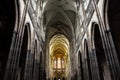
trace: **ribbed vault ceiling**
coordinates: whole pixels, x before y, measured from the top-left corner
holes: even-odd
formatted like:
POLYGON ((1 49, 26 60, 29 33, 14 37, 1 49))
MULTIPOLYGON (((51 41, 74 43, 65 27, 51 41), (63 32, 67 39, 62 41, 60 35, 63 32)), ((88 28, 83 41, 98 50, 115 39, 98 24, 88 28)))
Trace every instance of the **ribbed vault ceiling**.
POLYGON ((75 1, 73 0, 48 0, 44 1, 44 8, 43 13, 44 11, 44 23, 46 26, 60 22, 64 24, 70 24, 74 26, 75 25, 76 15, 76 10, 75 1))
POLYGON ((51 57, 57 57, 55 58, 62 57, 67 57, 68 55, 69 47, 69 43, 66 37, 62 35, 58 35, 60 34, 53 36, 51 40, 49 45, 50 49, 50 53, 51 57))
MULTIPOLYGON (((75 0, 44 0, 43 5, 43 15, 44 13, 43 17, 44 29, 46 33, 46 39, 49 40, 50 40, 51 37, 56 34, 61 34, 66 35, 66 36, 68 39, 69 40, 74 38, 74 34, 76 34, 74 32, 76 24, 76 12, 77 12, 75 0)), ((48 40, 47 43, 49 42, 48 40)))

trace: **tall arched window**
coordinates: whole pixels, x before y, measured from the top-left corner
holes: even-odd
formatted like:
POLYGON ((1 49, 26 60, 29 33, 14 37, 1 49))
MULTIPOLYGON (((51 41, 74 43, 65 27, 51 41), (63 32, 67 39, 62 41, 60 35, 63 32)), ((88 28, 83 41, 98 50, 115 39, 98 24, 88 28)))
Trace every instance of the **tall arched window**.
POLYGON ((63 70, 65 67, 65 62, 63 58, 56 58, 58 59, 54 59, 53 66, 54 64, 54 69, 56 70, 60 69, 58 70, 63 70))
MULTIPOLYGON (((105 51, 103 44, 101 35, 100 34, 99 25, 95 23, 94 26, 94 34, 93 34, 94 36, 93 40, 94 38, 94 43, 96 55, 98 65, 100 78, 102 80, 112 80, 111 73, 107 59, 105 51)), ((117 79, 116 78, 116 80, 117 80, 117 79)))
POLYGON ((57 66, 57 60, 55 58, 54 62, 54 66, 55 70, 57 68, 56 64, 57 66))
POLYGON ((57 68, 60 69, 61 69, 61 58, 58 58, 57 63, 57 68))
POLYGON ((63 58, 62 60, 62 67, 64 70, 65 66, 65 62, 63 58))

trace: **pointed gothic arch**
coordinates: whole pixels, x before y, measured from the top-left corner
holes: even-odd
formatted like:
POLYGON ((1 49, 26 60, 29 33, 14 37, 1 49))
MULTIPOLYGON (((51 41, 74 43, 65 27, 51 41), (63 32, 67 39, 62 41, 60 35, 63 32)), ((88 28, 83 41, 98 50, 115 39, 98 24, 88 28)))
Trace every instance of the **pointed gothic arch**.
POLYGON ((112 80, 111 76, 111 72, 107 61, 107 57, 104 49, 102 40, 101 35, 99 28, 99 25, 97 23, 93 23, 93 24, 92 28, 93 26, 92 31, 92 43, 93 41, 92 45, 95 50, 95 55, 97 56, 95 56, 97 60, 98 68, 99 72, 100 80, 112 80))
POLYGON ((114 46, 116 51, 117 51, 117 55, 119 62, 120 65, 120 39, 119 34, 120 36, 120 30, 119 32, 120 28, 119 26, 120 24, 120 4, 119 6, 120 1, 118 0, 105 0, 104 3, 104 8, 103 6, 104 10, 103 13, 104 11, 103 15, 104 13, 104 19, 106 27, 106 32, 108 35, 112 35, 113 36, 109 38, 112 40, 113 40, 113 41, 112 45, 116 45, 114 46))
POLYGON ((19 4, 18 4, 19 2, 15 0, 10 1, 8 0, 1 0, 0 3, 0 38, 1 36, 0 41, 0 80, 2 80, 5 73, 5 71, 6 67, 9 54, 10 47, 12 40, 13 32, 15 33, 17 32, 14 32, 14 29, 18 22, 19 16, 18 18, 19 14, 19 9, 18 11, 19 4))
POLYGON ((84 68, 83 72, 84 76, 83 74, 83 80, 85 79, 92 80, 91 75, 90 61, 90 56, 88 44, 87 40, 85 38, 84 43, 84 55, 83 53, 84 57, 84 66, 83 64, 84 68))
POLYGON ((20 55, 18 68, 17 73, 17 79, 22 80, 26 79, 25 78, 25 72, 26 74, 25 69, 26 65, 27 61, 26 63, 27 57, 28 54, 29 56, 28 52, 30 48, 31 44, 31 38, 30 34, 31 36, 30 31, 30 27, 29 23, 26 23, 24 27, 25 27, 24 31, 22 32, 24 33, 23 36, 21 50, 20 55))

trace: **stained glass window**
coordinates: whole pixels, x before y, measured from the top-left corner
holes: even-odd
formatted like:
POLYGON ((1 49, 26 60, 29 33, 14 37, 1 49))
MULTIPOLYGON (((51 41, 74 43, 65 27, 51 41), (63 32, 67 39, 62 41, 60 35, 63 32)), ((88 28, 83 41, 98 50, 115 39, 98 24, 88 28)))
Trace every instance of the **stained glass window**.
POLYGON ((58 58, 57 67, 57 68, 61 68, 61 58, 58 58))

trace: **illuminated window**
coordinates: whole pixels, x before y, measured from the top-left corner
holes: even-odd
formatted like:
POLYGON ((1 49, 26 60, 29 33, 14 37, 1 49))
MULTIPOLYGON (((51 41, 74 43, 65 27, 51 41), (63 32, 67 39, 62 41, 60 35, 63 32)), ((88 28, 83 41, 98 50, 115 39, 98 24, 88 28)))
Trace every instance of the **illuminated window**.
POLYGON ((62 68, 65 68, 64 59, 62 59, 62 68))
POLYGON ((65 62, 63 58, 56 58, 58 59, 54 59, 53 64, 54 71, 55 70, 60 71, 65 68, 65 62))
POLYGON ((61 68, 61 58, 58 58, 57 64, 57 68, 61 68))
POLYGON ((58 61, 54 60, 54 68, 56 68, 57 62, 58 61))

